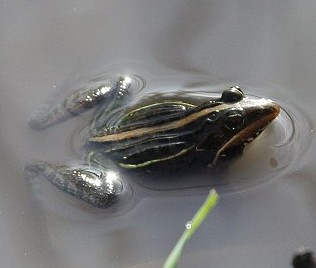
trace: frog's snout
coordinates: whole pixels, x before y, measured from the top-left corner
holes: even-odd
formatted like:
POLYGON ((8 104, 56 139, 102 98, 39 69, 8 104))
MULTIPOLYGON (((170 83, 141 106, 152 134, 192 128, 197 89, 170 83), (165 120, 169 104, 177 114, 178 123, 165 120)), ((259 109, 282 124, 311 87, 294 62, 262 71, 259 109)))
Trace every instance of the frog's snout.
POLYGON ((279 104, 271 100, 267 100, 267 102, 264 108, 267 112, 267 115, 268 113, 270 120, 271 118, 271 121, 275 119, 279 114, 280 113, 280 109, 281 109, 279 104))
POLYGON ((281 108, 280 105, 273 101, 272 100, 273 105, 272 105, 273 107, 272 108, 274 116, 274 117, 273 119, 277 117, 280 113, 281 108))
POLYGON ((260 125, 263 123, 267 124, 276 118, 279 114, 281 109, 279 104, 272 100, 263 98, 259 99, 256 99, 246 98, 243 103, 242 106, 246 117, 249 121, 249 123, 252 122, 251 124, 256 124, 260 125))
POLYGON ((281 109, 279 104, 273 101, 268 99, 264 105, 262 110, 258 112, 259 114, 259 117, 263 117, 258 119, 261 120, 262 120, 268 123, 274 120, 279 114, 281 109), (261 116, 260 114, 261 112, 262 114, 261 116))

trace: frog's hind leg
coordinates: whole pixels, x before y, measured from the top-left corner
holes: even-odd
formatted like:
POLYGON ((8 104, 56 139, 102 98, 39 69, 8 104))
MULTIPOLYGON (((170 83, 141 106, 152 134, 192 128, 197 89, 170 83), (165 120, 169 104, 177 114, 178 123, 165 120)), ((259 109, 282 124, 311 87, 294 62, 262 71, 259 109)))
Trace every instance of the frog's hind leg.
POLYGON ((43 161, 34 161, 25 165, 25 175, 27 179, 33 179, 42 176, 44 177, 52 184, 63 191, 84 201, 95 207, 106 208, 117 202, 125 189, 122 181, 118 174, 111 169, 85 164, 74 166, 61 165, 43 161))
POLYGON ((100 104, 104 104, 108 106, 108 109, 112 109, 121 99, 127 95, 129 95, 135 91, 141 89, 143 86, 139 77, 133 76, 119 76, 117 77, 99 82, 90 88, 80 89, 73 92, 64 98, 60 103, 47 108, 46 107, 37 111, 29 120, 29 125, 35 129, 43 129, 74 116, 75 116, 100 104))

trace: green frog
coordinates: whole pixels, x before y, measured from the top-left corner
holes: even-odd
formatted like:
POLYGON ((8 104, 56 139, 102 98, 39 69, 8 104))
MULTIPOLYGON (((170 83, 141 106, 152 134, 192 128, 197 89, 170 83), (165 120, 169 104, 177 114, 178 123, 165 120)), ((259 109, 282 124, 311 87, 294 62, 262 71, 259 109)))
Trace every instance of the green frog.
POLYGON ((151 94, 132 105, 128 105, 141 88, 140 77, 128 75, 114 77, 103 81, 94 86, 75 91, 66 96, 61 102, 42 112, 32 117, 28 124, 35 129, 42 129, 94 108, 96 110, 88 128, 88 136, 85 140, 85 151, 84 162, 77 166, 40 161, 33 161, 25 166, 26 174, 41 175, 58 188, 96 207, 107 208, 119 201, 122 194, 127 188, 120 175, 120 169, 148 169, 158 167, 165 170, 176 164, 184 166, 196 162, 202 163, 210 167, 214 167, 241 154, 245 146, 256 138, 278 115, 280 111, 280 106, 272 100, 247 96, 243 92, 237 85, 224 89, 221 95, 217 97, 195 96, 189 96, 181 91, 175 94, 151 94))

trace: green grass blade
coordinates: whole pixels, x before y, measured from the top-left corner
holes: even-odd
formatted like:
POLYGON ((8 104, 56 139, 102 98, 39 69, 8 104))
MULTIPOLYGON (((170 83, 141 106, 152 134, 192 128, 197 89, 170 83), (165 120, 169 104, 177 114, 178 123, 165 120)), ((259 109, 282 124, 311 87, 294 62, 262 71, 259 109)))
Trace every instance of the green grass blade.
POLYGON ((163 266, 163 268, 177 268, 182 254, 183 249, 185 244, 199 227, 203 221, 204 221, 208 214, 212 211, 215 206, 217 202, 219 197, 216 191, 212 189, 204 202, 198 210, 191 221, 186 224, 186 230, 185 230, 175 246, 174 247, 168 257, 163 266))
POLYGON ((181 257, 184 246, 187 240, 186 235, 185 237, 184 232, 170 253, 163 266, 163 268, 177 268, 181 257))

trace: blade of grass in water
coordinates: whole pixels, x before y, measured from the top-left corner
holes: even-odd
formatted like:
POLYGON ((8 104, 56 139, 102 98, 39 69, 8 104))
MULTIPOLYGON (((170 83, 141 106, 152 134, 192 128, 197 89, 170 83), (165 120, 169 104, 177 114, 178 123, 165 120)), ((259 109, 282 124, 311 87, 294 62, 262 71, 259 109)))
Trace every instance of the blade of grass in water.
POLYGON ((207 216, 212 210, 215 206, 217 202, 219 197, 216 191, 215 190, 211 190, 205 201, 196 213, 191 221, 186 224, 186 229, 169 255, 167 259, 164 264, 163 268, 177 268, 179 263, 180 258, 185 244, 190 238, 193 234, 198 228, 207 216))

